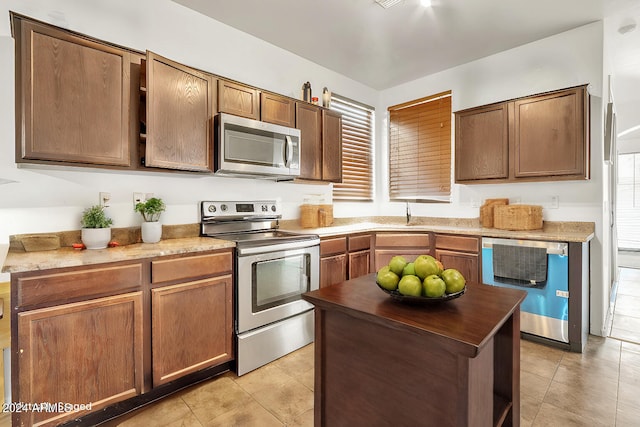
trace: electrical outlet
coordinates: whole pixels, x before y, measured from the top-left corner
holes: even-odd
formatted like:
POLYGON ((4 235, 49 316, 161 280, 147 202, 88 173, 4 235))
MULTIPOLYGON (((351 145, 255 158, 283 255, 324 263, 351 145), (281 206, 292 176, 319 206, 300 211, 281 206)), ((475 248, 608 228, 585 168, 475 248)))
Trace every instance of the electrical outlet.
POLYGON ((111 193, 105 192, 100 192, 99 195, 99 202, 100 206, 105 208, 110 206, 111 193))
POLYGON ((559 196, 551 196, 549 207, 550 208, 557 209, 559 206, 559 196))
POLYGON ((143 193, 138 192, 134 192, 133 195, 133 200, 134 208, 138 203, 142 203, 146 201, 145 194, 143 193))

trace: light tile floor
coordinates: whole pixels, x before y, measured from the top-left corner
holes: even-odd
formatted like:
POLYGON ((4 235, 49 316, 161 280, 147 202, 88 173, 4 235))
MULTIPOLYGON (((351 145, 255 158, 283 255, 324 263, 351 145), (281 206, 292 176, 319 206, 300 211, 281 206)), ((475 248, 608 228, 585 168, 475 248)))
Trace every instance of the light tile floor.
MULTIPOLYGON (((614 311, 610 336, 622 340, 640 344, 640 269, 624 268, 620 268, 619 272, 614 311)), ((640 253, 635 257, 640 258, 640 253)))
MULTIPOLYGON (((640 331, 634 319, 640 320, 640 270, 622 269, 613 326, 623 330, 629 329, 625 340, 590 336, 584 353, 573 353, 525 340, 521 341, 521 423, 522 427, 593 426, 640 427, 640 331), (626 302, 626 295, 635 298, 626 302)), ((178 393, 122 419, 118 425, 124 427, 147 426, 313 426, 313 343, 242 377, 230 373, 178 393)))

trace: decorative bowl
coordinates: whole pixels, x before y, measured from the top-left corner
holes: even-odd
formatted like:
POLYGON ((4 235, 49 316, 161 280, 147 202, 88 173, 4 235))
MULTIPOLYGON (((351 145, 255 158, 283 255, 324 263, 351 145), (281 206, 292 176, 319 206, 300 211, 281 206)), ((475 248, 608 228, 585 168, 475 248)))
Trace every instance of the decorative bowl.
POLYGON ((391 291, 386 289, 381 286, 376 282, 376 284, 379 288, 390 296, 394 300, 407 304, 423 305, 427 305, 452 300, 458 298, 464 294, 466 290, 466 285, 461 291, 454 293, 450 294, 446 294, 440 297, 409 296, 403 295, 399 291, 395 290, 391 291))

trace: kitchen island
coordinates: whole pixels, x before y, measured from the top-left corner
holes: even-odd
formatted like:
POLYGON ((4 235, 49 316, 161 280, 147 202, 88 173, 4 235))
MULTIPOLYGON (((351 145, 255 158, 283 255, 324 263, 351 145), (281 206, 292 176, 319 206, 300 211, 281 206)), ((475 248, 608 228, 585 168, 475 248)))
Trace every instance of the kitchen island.
POLYGON ((522 291, 468 283, 466 293, 455 300, 424 306, 407 305, 392 299, 375 285, 375 273, 304 294, 303 298, 315 305, 315 426, 379 425, 490 426, 520 425, 520 305, 526 294, 522 291))

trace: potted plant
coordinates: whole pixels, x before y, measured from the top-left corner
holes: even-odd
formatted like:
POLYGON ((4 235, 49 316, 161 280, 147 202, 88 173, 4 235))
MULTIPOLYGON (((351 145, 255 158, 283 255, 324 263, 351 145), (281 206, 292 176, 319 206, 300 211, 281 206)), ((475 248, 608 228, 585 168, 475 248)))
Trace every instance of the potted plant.
POLYGON ((135 211, 140 213, 144 220, 141 226, 142 241, 146 243, 156 243, 160 241, 162 233, 162 227, 159 221, 161 213, 167 208, 161 198, 152 197, 143 202, 137 203, 135 206, 135 211))
POLYGON ((102 206, 98 205, 94 205, 84 210, 82 216, 81 223, 82 227, 81 234, 81 238, 83 243, 87 249, 103 249, 107 247, 109 242, 111 239, 111 226, 113 222, 112 219, 107 217, 102 206))

